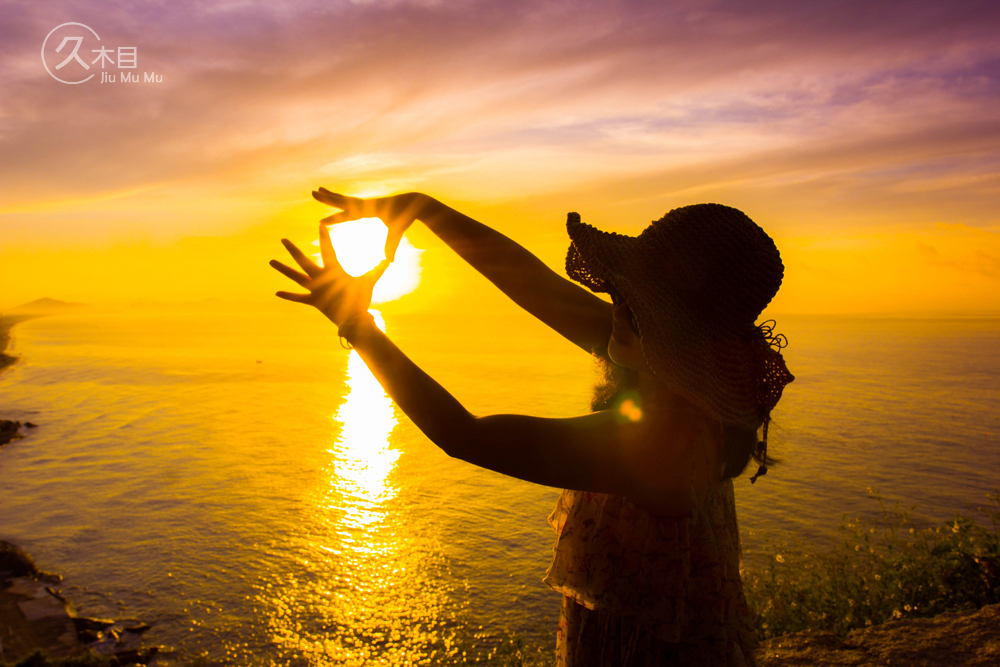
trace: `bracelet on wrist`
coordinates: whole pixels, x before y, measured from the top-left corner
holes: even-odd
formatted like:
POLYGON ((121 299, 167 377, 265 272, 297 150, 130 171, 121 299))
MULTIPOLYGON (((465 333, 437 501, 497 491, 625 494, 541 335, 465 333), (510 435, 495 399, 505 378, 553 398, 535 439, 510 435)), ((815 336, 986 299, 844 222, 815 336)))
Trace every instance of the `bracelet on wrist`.
POLYGON ((353 348, 352 340, 354 337, 358 326, 366 322, 374 323, 374 317, 367 310, 353 314, 338 326, 338 335, 341 340, 341 346, 348 350, 353 348), (345 339, 347 343, 345 346, 345 339))

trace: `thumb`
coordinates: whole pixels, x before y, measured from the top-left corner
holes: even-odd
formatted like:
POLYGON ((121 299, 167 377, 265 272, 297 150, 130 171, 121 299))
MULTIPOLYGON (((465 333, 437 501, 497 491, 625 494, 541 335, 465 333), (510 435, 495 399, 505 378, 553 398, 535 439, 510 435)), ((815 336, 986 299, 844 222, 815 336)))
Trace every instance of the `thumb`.
POLYGON ((390 265, 390 260, 385 259, 377 266, 365 274, 365 277, 373 284, 378 281, 390 265))
POLYGON ((393 227, 389 227, 384 249, 385 257, 391 262, 395 260, 395 254, 403 236, 403 231, 397 227, 393 227))

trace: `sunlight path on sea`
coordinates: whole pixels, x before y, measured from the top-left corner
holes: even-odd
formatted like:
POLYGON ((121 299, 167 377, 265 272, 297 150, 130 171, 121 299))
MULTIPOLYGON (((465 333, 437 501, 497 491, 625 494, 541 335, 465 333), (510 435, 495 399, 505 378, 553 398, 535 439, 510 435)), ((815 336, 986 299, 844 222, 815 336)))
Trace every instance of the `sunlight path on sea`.
MULTIPOLYGON (((313 580, 289 579, 282 586, 270 588, 261 601, 269 608, 267 622, 274 642, 293 658, 301 658, 315 665, 412 664, 432 657, 445 610, 449 605, 449 592, 432 573, 427 552, 417 547, 405 524, 405 512, 394 504, 400 489, 392 476, 401 453, 390 437, 399 420, 392 402, 356 352, 351 351, 347 366, 347 397, 332 418, 329 456, 321 487, 316 489, 309 544, 313 556, 302 565, 317 575, 313 580), (302 627, 302 611, 308 609, 308 617, 324 620, 320 627, 302 627)), ((384 330, 386 324, 376 312, 377 325, 384 330)))

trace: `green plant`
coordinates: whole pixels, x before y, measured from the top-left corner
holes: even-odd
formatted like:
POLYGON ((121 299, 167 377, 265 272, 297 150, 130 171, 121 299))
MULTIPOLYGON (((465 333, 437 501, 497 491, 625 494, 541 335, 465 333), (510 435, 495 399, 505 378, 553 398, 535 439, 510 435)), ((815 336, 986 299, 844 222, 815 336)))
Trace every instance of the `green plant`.
POLYGON ((960 515, 938 527, 922 528, 915 525, 909 511, 901 511, 898 504, 888 510, 878 492, 869 488, 869 495, 880 504, 880 518, 874 522, 842 521, 838 543, 831 551, 772 544, 767 564, 755 571, 745 572, 744 587, 761 639, 804 630, 826 630, 842 636, 855 629, 907 617, 930 617, 946 611, 963 610, 1000 602, 1000 489, 988 496, 992 505, 974 510, 989 520, 990 528, 979 525, 973 518, 960 515))

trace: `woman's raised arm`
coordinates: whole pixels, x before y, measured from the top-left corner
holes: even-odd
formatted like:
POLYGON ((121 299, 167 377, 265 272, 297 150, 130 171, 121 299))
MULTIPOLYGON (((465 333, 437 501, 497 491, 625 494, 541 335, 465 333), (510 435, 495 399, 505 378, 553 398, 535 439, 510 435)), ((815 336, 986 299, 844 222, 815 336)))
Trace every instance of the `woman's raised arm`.
POLYGON ((568 419, 553 419, 514 415, 473 416, 455 397, 406 357, 375 324, 367 312, 372 286, 384 268, 384 264, 362 277, 354 278, 341 269, 328 238, 321 234, 322 268, 314 263, 289 241, 283 242, 304 273, 273 260, 273 267, 308 290, 308 294, 278 292, 282 298, 315 306, 337 325, 399 408, 437 445, 451 456, 514 477, 554 487, 611 493, 626 496, 657 514, 679 516, 690 512, 712 479, 717 459, 704 459, 718 448, 700 446, 706 431, 682 412, 653 412, 634 422, 610 410, 568 419))
POLYGON ((460 256, 520 306, 575 344, 592 353, 606 348, 611 331, 611 305, 587 290, 555 272, 528 250, 499 232, 424 194, 410 193, 377 199, 361 199, 337 194, 321 189, 312 193, 317 200, 344 210, 323 221, 332 224, 367 217, 380 217, 389 228, 386 246, 386 256, 392 259, 403 232, 416 220, 420 220, 460 256))
POLYGON ((681 411, 650 412, 635 422, 610 409, 572 418, 546 418, 508 414, 477 417, 468 412, 455 397, 417 366, 368 318, 351 331, 350 342, 391 398, 422 432, 448 455, 503 474, 547 486, 624 495, 652 513, 665 516, 682 516, 692 512, 717 474, 721 441, 715 441, 709 427, 681 411))

